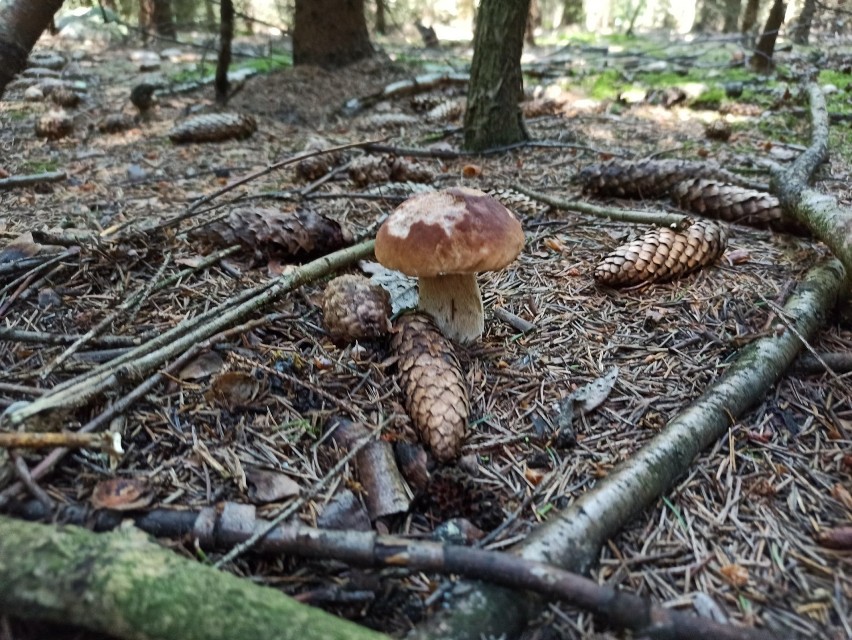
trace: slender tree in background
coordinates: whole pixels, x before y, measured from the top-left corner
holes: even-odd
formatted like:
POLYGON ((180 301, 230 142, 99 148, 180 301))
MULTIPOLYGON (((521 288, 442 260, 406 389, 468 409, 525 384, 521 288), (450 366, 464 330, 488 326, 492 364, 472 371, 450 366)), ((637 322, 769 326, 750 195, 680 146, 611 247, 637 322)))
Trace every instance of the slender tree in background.
POLYGON ((743 16, 741 28, 741 33, 745 34, 749 34, 756 25, 760 4, 760 0, 747 0, 743 16))
POLYGON ((293 56, 294 64, 311 64, 327 67, 340 67, 363 58, 370 56, 374 53, 369 37, 364 10, 364 0, 296 0, 295 5, 293 40, 293 56))
POLYGON ((520 61, 522 52, 526 22, 529 11, 530 0, 482 0, 477 14, 474 41, 474 47, 464 128, 464 144, 467 149, 476 151, 526 140, 529 136, 524 124, 519 104, 523 97, 523 84, 520 61))
POLYGON ((62 0, 11 0, 0 5, 0 96, 11 80, 26 67, 29 54, 38 39, 51 22, 55 13, 63 4, 62 0))
POLYGON ((738 30, 740 10, 741 10, 741 0, 725 0, 724 4, 723 19, 723 33, 736 33, 738 30))
POLYGON ((802 45, 807 45, 809 41, 809 35, 816 9, 816 0, 805 0, 797 19, 791 36, 794 43, 802 45))
POLYGON ((234 30, 234 9, 233 0, 220 0, 220 32, 219 53, 215 81, 216 102, 222 106, 227 103, 229 91, 228 71, 231 59, 231 46, 234 30))
POLYGON ((386 16, 386 0, 376 0, 375 27, 376 32, 382 35, 386 35, 387 31, 386 16))
POLYGON ((753 70, 760 73, 768 73, 773 67, 773 58, 775 43, 780 29, 783 23, 786 9, 786 3, 782 0, 774 0, 762 34, 752 56, 750 63, 753 70))
POLYGON ((172 9, 170 0, 140 0, 139 7, 139 21, 140 27, 148 33, 154 33, 171 38, 176 38, 176 31, 172 9))

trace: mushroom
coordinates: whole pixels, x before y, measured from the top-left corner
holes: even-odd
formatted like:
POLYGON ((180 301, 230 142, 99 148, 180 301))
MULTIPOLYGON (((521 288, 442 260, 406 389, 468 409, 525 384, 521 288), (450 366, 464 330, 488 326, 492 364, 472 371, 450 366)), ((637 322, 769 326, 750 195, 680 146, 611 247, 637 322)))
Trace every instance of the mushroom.
POLYGON ((484 317, 482 300, 476 279, 476 273, 497 270, 512 262, 520 252, 524 243, 524 235, 520 223, 513 213, 495 199, 481 191, 461 187, 415 195, 398 206, 380 228, 376 238, 375 253, 379 262, 385 266, 419 278, 419 309, 432 316, 445 336, 462 344, 468 344, 480 337, 484 330, 484 317))

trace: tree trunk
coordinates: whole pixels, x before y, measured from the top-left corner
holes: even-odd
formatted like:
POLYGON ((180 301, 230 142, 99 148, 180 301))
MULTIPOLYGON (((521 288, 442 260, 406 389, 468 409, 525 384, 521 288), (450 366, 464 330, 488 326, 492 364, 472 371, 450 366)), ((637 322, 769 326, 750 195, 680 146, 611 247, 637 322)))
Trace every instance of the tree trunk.
POLYGON ((229 90, 228 71, 231 59, 231 46, 234 29, 234 11, 233 0, 220 0, 220 34, 219 53, 215 81, 216 102, 221 105, 227 104, 229 90))
POLYGON ((364 0, 296 0, 295 5, 293 40, 293 57, 295 65, 310 64, 326 67, 340 67, 371 55, 374 51, 369 39, 364 11, 364 0))
POLYGON ((697 4, 697 18, 692 30, 697 33, 712 33, 717 31, 720 23, 720 19, 722 11, 720 5, 721 0, 700 0, 697 4))
POLYGON ((176 38, 176 32, 171 4, 171 0, 140 0, 139 13, 139 21, 140 27, 148 33, 153 33, 171 38, 176 38))
POLYGON ((525 43, 530 46, 535 46, 535 31, 541 24, 541 12, 539 4, 539 0, 530 0, 530 6, 525 29, 525 43))
POLYGON ((0 515, 0 611, 20 617, 66 623, 118 637, 138 639, 227 640, 239 638, 267 638, 279 640, 377 640, 387 637, 297 602, 278 591, 186 559, 151 542, 146 535, 133 528, 101 535, 73 526, 59 527, 25 523, 0 515))
POLYGON ((764 30, 756 47, 750 62, 752 70, 759 73, 767 73, 771 71, 773 67, 773 56, 775 44, 780 28, 783 23, 786 7, 784 0, 774 0, 773 4, 766 22, 764 30))
POLYGON ((213 32, 216 26, 216 21, 213 0, 205 0, 204 4, 205 14, 205 23, 207 31, 213 32))
POLYGON ((528 136, 519 105, 523 96, 523 88, 520 61, 530 0, 482 0, 477 15, 474 42, 474 52, 470 77, 470 84, 464 126, 464 144, 466 149, 476 151, 527 140, 528 136))
POLYGON ((741 8, 741 0, 725 0, 724 7, 724 12, 723 33, 736 33, 738 30, 739 16, 741 8))
POLYGON ((757 20, 760 4, 760 0, 747 0, 746 7, 743 16, 741 31, 743 34, 747 34, 751 32, 757 22, 757 20))
POLYGON ((0 96, 11 80, 26 67, 29 54, 38 39, 51 22, 54 14, 63 5, 62 0, 14 0, 0 5, 0 96))
POLYGON ((816 8, 816 4, 815 0, 805 0, 801 11, 797 19, 792 35, 793 42, 800 45, 807 45, 809 41, 809 35, 816 8))
POLYGON ((376 0, 375 28, 376 32, 382 35, 386 35, 387 31, 386 16, 386 0, 376 0))

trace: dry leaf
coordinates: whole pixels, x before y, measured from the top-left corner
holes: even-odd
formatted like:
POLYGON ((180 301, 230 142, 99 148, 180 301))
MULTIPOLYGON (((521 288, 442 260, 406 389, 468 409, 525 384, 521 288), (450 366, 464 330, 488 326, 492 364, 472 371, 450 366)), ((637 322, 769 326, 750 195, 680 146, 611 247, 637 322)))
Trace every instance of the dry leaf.
POLYGON ((275 502, 300 495, 300 485, 283 473, 253 468, 246 468, 245 473, 248 480, 252 486, 249 490, 249 498, 255 503, 275 502))
POLYGON ((208 402, 214 402, 229 410, 249 405, 260 397, 266 391, 266 382, 255 379, 252 375, 242 372, 226 372, 215 377, 212 381, 209 389, 205 396, 208 402))
POLYGON ((846 487, 839 483, 833 485, 830 495, 852 512, 852 495, 846 487))
POLYGON ((746 568, 736 564, 731 564, 720 567, 720 572, 723 576, 731 585, 739 588, 745 586, 749 580, 749 573, 746 568))
POLYGON ((90 499, 92 506, 97 509, 106 509, 122 511, 134 510, 144 508, 152 502, 153 496, 148 492, 149 486, 146 480, 142 478, 114 478, 99 482, 96 486, 90 499))
POLYGON ((209 351, 200 355, 189 363, 179 372, 178 377, 181 380, 197 380, 211 375, 221 370, 224 364, 223 359, 215 352, 209 351))
POLYGON ((416 279, 407 276, 398 271, 388 269, 376 262, 368 261, 360 261, 359 266, 364 272, 370 274, 370 280, 388 291, 392 310, 395 315, 403 310, 417 307, 419 298, 416 279))
POLYGON ((0 263, 13 262, 33 257, 39 253, 43 246, 33 241, 32 233, 28 232, 23 234, 4 247, 0 252, 0 263))

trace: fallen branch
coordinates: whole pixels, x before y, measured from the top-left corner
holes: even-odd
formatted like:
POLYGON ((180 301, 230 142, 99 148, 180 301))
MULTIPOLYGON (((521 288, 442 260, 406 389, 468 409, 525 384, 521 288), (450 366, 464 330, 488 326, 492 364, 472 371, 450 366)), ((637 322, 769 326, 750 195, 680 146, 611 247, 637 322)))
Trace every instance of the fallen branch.
POLYGON ((132 527, 101 535, 73 526, 59 527, 28 523, 0 516, 0 601, 0 610, 20 617, 72 624, 120 638, 136 639, 229 640, 236 638, 267 638, 279 640, 377 640, 385 636, 294 601, 276 589, 261 586, 182 557, 150 541, 147 536, 132 527), (49 580, 44 569, 49 566, 49 580))
POLYGON ((453 84, 467 86, 469 79, 469 74, 464 73, 448 72, 449 73, 427 74, 389 84, 379 91, 369 95, 358 98, 353 98, 346 101, 342 109, 344 115, 352 116, 365 109, 382 101, 399 98, 434 89, 439 87, 453 84))
POLYGON ((95 434, 74 432, 59 432, 39 433, 17 432, 0 432, 0 448, 8 449, 21 448, 35 449, 64 447, 77 449, 82 448, 99 449, 117 455, 124 453, 121 444, 121 434, 112 432, 95 434))
POLYGON ((519 184, 512 184, 511 188, 533 199, 561 210, 571 211, 602 218, 629 223, 646 224, 670 227, 674 229, 682 229, 689 225, 689 217, 681 214, 672 214, 656 211, 646 211, 597 206, 587 203, 556 198, 540 192, 529 189, 519 184))
MULTIPOLYGON (((523 559, 511 554, 468 547, 382 535, 371 532, 324 530, 307 527, 300 524, 287 524, 273 528, 253 547, 256 552, 278 556, 285 554, 301 557, 338 560, 359 566, 376 568, 405 567, 411 570, 437 572, 487 580, 514 589, 524 589, 588 610, 602 617, 614 628, 631 630, 638 636, 666 638, 670 640, 691 640, 696 637, 713 638, 717 640, 777 640, 777 635, 757 629, 738 627, 659 606, 639 596, 597 583, 590 579, 558 569, 548 564, 523 559)), ((266 528, 267 521, 257 518, 255 506, 227 502, 195 512, 160 509, 135 516, 135 526, 161 537, 179 538, 191 533, 193 538, 203 549, 212 550, 224 548, 243 542, 251 535, 266 528)), ((114 529, 129 515, 65 505, 57 511, 35 500, 11 505, 10 512, 31 520, 47 520, 78 524, 90 524, 100 531, 114 529)))
POLYGON ((834 198, 811 189, 808 185, 817 167, 828 159, 829 147, 829 124, 825 99, 820 87, 812 83, 807 87, 811 110, 812 141, 808 149, 787 169, 772 175, 772 190, 778 197, 784 210, 810 229, 814 237, 825 243, 845 267, 847 276, 852 275, 852 210, 840 206, 834 198))
POLYGON ((35 174, 11 176, 0 180, 0 191, 40 184, 57 182, 65 180, 67 177, 66 171, 53 171, 35 174))
MULTIPOLYGON (((803 344, 793 331, 786 331, 779 335, 770 335, 754 342, 742 350, 720 379, 711 386, 688 408, 675 417, 659 434, 569 507, 533 531, 515 551, 523 558, 547 563, 583 574, 596 562, 603 544, 671 487, 689 468, 695 457, 725 434, 735 420, 767 393, 795 358, 803 344)), ((480 583, 466 583, 457 588, 461 596, 408 636, 417 639, 477 639, 482 636, 506 634, 512 638, 525 627, 529 618, 538 611, 538 603, 508 590, 480 583)), ((791 326, 806 339, 810 339, 828 315, 842 289, 844 269, 836 259, 811 269, 784 307, 791 326)))
POLYGON ((123 355, 94 369, 83 376, 69 380, 28 404, 14 408, 0 416, 0 423, 15 426, 44 411, 82 406, 92 399, 127 382, 140 379, 196 344, 235 324, 250 314, 275 301, 291 291, 306 283, 335 271, 370 255, 375 242, 371 240, 335 252, 302 266, 289 273, 258 287, 246 291, 220 304, 203 314, 187 320, 123 355))

